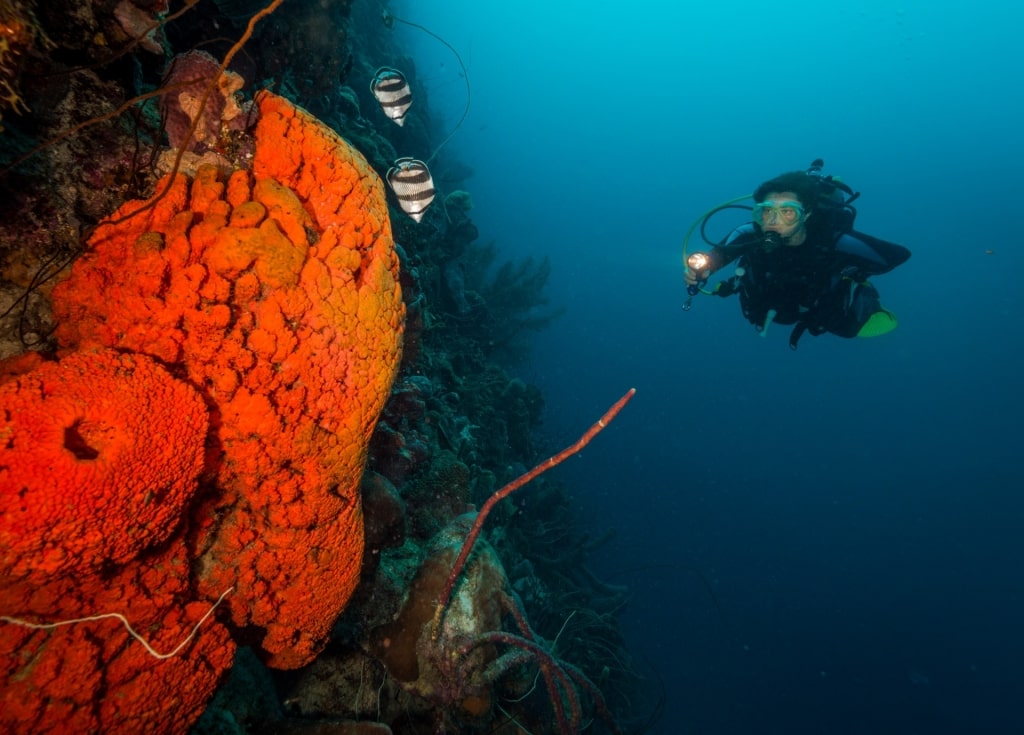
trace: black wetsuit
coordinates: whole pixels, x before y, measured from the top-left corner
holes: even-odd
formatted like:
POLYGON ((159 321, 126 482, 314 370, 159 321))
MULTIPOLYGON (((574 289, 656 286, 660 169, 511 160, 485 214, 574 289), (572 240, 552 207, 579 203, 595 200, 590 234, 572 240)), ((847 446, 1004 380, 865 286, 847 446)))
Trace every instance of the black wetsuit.
POLYGON ((881 308, 877 292, 866 280, 870 276, 886 273, 910 258, 909 249, 858 232, 825 234, 808 230, 806 241, 799 246, 765 247, 760 229, 748 223, 736 229, 709 253, 713 272, 738 259, 743 273, 719 284, 715 293, 724 297, 738 292, 744 316, 761 331, 771 322, 796 325, 789 341, 793 348, 805 330, 817 335, 829 332, 845 337, 854 337, 870 316, 881 308))

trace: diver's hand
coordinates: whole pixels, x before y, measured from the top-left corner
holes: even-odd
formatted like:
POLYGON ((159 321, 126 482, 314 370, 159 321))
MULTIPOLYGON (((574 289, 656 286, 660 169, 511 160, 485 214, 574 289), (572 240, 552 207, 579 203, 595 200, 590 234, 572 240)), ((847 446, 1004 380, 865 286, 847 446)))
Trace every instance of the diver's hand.
POLYGON ((687 286, 697 286, 701 280, 706 280, 706 274, 704 278, 700 278, 698 274, 690 268, 687 267, 684 274, 684 279, 687 286))

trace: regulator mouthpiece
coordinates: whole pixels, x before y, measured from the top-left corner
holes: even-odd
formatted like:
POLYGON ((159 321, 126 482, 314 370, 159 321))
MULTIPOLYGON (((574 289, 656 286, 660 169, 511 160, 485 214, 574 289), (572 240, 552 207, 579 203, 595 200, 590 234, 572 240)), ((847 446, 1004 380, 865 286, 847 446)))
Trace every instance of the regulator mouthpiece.
POLYGON ((765 231, 762 236, 762 246, 765 251, 770 252, 774 250, 783 244, 783 237, 778 232, 772 231, 765 231))

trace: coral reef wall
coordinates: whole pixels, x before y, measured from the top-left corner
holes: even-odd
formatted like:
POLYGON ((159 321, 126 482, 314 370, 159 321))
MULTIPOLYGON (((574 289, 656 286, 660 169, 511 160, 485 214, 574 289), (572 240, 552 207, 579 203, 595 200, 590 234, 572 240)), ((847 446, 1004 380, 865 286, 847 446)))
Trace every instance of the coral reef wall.
POLYGON ((587 571, 587 555, 611 536, 578 528, 567 491, 548 477, 495 509, 438 634, 426 616, 475 506, 550 451, 539 434, 544 402, 539 390, 513 374, 528 352, 528 335, 559 315, 544 293, 551 266, 544 260, 502 263, 497 241, 482 242, 472 217, 471 168, 448 148, 430 163, 438 199, 419 224, 404 214, 380 182, 398 156, 428 157, 448 134, 413 61, 395 43, 394 27, 420 28, 373 3, 218 0, 200 3, 0 0, 0 97, 0 359, 3 449, 0 458, 0 730, 33 733, 53 731, 240 733, 291 732, 489 732, 506 725, 541 733, 573 731, 593 717, 615 732, 608 710, 627 718, 637 677, 616 625, 628 595, 587 571), (401 128, 382 114, 368 86, 381 65, 402 68, 416 99, 401 128), (75 485, 90 488, 91 506, 74 495, 75 485))
MULTIPOLYGON (((95 227, 70 270, 49 294, 55 321, 53 338, 59 360, 12 360, 0 472, 3 552, 0 562, 5 727, 43 733, 72 722, 105 732, 178 731, 195 719, 233 656, 233 639, 259 648, 267 665, 289 669, 312 661, 357 584, 364 549, 360 485, 369 439, 400 362, 404 309, 383 184, 361 155, 318 121, 279 96, 264 92, 247 116, 255 125, 235 159, 222 153, 210 163, 197 161, 194 178, 176 172, 156 182, 152 199, 130 201, 95 227), (223 603, 222 623, 210 623, 180 656, 161 657, 135 628, 158 625, 184 636, 174 622, 195 600, 203 610, 223 603), (83 629, 121 614, 101 650, 80 643, 83 629), (107 688, 117 694, 117 707, 92 707, 107 688), (74 402, 76 389, 103 402, 74 402), (60 460, 35 460, 41 446, 60 460), (113 371, 114 387, 105 390, 102 376, 113 371), (182 471, 179 459, 192 453, 193 464, 182 471), (175 717, 159 716, 160 707, 175 707, 175 717), (44 509, 37 523, 27 521, 34 508, 44 509), (192 693, 187 707, 176 690, 192 693)), ((227 132, 238 107, 211 105, 227 132)), ((210 93, 231 97, 237 88, 213 78, 210 93)), ((205 111, 190 106, 185 118, 198 121, 205 111)))

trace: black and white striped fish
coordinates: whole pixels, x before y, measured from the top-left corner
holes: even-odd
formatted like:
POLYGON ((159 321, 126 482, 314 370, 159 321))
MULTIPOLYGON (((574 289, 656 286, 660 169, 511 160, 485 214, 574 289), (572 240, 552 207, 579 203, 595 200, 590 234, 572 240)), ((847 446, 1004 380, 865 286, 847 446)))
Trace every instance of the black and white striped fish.
POLYGON ((385 115, 399 125, 403 125, 405 116, 412 105, 412 94, 408 83, 401 71, 388 67, 381 67, 376 72, 371 85, 371 90, 385 115))
POLYGON ((410 157, 405 157, 397 160, 387 173, 386 178, 395 195, 402 210, 416 222, 420 222, 435 197, 435 189, 429 170, 424 162, 410 157))

